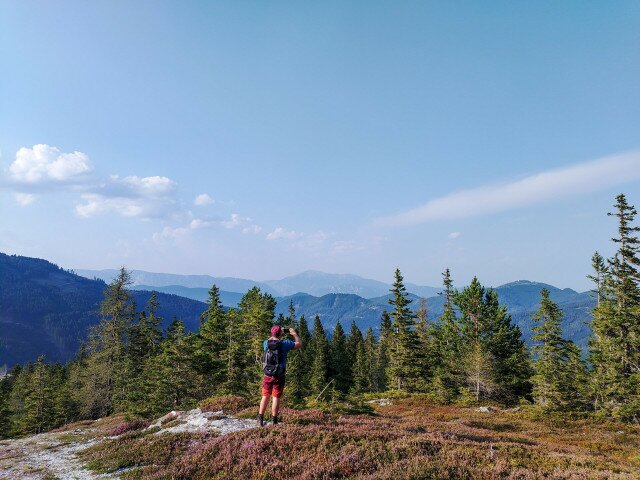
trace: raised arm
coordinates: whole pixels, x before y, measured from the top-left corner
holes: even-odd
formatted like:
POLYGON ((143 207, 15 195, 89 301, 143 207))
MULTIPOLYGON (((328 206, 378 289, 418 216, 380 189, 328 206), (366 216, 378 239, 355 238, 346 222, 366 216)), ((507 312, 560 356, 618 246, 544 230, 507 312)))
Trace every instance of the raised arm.
POLYGON ((294 344, 294 349, 299 349, 303 346, 302 345, 301 341, 297 333, 294 328, 289 328, 289 332, 294 338, 295 346, 294 344))

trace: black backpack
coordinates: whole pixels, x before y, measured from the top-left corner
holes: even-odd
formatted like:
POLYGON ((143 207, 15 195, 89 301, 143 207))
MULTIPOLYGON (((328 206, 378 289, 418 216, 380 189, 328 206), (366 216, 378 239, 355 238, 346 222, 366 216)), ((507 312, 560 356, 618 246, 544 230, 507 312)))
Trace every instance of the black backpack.
POLYGON ((282 346, 282 342, 279 340, 267 340, 267 348, 264 355, 263 368, 264 374, 267 376, 278 376, 284 373, 282 362, 283 357, 282 346))

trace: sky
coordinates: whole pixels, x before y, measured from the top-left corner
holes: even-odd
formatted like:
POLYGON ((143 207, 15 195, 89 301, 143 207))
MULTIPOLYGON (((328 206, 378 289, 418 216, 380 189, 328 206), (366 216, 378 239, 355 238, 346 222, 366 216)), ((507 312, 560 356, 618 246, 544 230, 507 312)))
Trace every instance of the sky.
POLYGON ((525 279, 586 291, 593 251, 612 255, 616 221, 606 215, 619 192, 640 208, 640 3, 634 1, 602 2, 217 2, 145 1, 44 2, 0 1, 0 252, 48 259, 65 268, 130 268, 160 272, 274 279, 309 269, 354 274, 390 282, 397 266, 410 282, 438 286, 443 268, 450 267, 456 285, 467 284, 475 274, 487 286, 525 279))

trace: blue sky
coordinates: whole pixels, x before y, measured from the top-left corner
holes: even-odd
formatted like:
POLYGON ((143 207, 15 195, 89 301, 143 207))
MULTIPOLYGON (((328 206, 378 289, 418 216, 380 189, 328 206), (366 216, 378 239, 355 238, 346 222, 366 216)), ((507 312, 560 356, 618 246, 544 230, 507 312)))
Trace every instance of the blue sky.
POLYGON ((488 286, 526 278, 584 290, 594 249, 610 255, 615 223, 605 215, 619 191, 640 208, 640 4, 636 2, 163 2, 0 2, 0 251, 46 258, 68 268, 111 268, 123 265, 144 270, 271 279, 309 269, 348 273, 389 281, 397 265, 411 282, 439 285, 441 270, 449 266, 458 285, 476 275, 488 286))

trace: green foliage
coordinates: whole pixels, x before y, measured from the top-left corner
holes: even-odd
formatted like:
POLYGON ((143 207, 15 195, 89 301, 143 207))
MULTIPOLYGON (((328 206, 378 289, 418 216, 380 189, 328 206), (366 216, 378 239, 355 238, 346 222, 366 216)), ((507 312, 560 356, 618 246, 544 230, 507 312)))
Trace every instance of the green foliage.
POLYGON ((593 313, 592 330, 593 336, 589 343, 590 353, 590 361, 593 365, 593 372, 591 376, 591 388, 595 409, 606 415, 612 415, 628 419, 640 419, 640 301, 640 260, 638 256, 640 249, 640 241, 637 235, 640 227, 633 225, 637 211, 628 202, 623 194, 616 196, 615 212, 608 214, 618 219, 618 235, 611 240, 619 247, 613 257, 607 261, 606 270, 600 258, 594 258, 594 278, 597 283, 596 288, 600 290, 600 301, 593 313))

